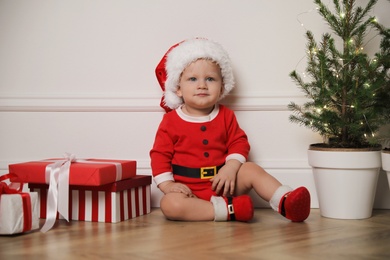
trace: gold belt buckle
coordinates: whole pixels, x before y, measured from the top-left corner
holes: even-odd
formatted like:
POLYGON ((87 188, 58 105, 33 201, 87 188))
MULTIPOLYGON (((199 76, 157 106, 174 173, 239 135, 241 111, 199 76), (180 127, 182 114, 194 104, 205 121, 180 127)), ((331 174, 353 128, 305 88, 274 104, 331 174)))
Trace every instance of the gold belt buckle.
POLYGON ((215 166, 211 166, 213 167, 204 167, 200 168, 200 175, 201 179, 209 179, 213 177, 217 174, 217 167, 215 166))

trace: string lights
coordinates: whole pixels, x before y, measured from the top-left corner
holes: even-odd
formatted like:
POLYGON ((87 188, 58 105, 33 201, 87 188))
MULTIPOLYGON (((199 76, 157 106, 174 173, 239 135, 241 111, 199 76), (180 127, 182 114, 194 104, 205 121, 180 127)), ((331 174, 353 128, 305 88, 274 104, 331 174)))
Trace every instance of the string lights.
MULTIPOLYGON (((364 47, 373 39, 379 35, 376 34, 370 39, 364 43, 358 42, 356 43, 354 38, 351 38, 346 41, 346 43, 350 48, 354 48, 353 57, 346 61, 341 57, 337 59, 338 63, 327 69, 333 74, 336 79, 340 79, 340 78, 345 67, 350 65, 354 58, 359 56, 364 51, 364 47)), ((295 71, 302 76, 303 79, 307 79, 308 76, 305 71, 300 71, 297 69, 300 64, 305 58, 307 54, 311 55, 316 56, 319 51, 316 46, 308 49, 306 54, 299 60, 295 67, 295 71)), ((325 111, 332 109, 332 105, 336 105, 350 109, 355 109, 355 106, 352 104, 341 104, 333 100, 331 105, 324 105, 316 108, 315 111, 318 115, 322 114, 325 111)), ((316 7, 308 10, 297 15, 296 18, 301 27, 306 31, 308 31, 305 25, 302 21, 301 17, 309 14, 314 11, 318 11, 320 7, 316 7)), ((365 125, 369 130, 372 137, 376 136, 375 135, 370 126, 365 114, 362 115, 364 119, 360 123, 361 125, 365 125)), ((342 21, 346 18, 346 14, 344 11, 340 11, 338 15, 342 21)), ((369 82, 365 82, 362 86, 366 89, 369 89, 371 86, 369 82)), ((378 20, 376 17, 370 21, 377 24, 378 20)), ((324 122, 323 126, 328 129, 328 124, 324 122)), ((372 59, 371 62, 375 63, 377 59, 372 59)), ((312 120, 309 122, 311 126, 314 122, 312 120)), ((331 1, 329 0, 327 5, 328 7, 331 1)), ((367 137, 366 132, 363 136, 367 137)))
MULTIPOLYGON (((304 15, 308 15, 314 11, 318 11, 319 9, 320 8, 316 7, 300 13, 296 16, 296 19, 302 28, 306 31, 308 31, 308 30, 305 25, 302 21, 300 17, 304 15)), ((337 60, 339 61, 341 66, 339 70, 337 70, 333 68, 331 68, 337 78, 338 78, 343 67, 347 66, 350 63, 343 63, 344 59, 340 58, 337 60)), ((378 36, 379 35, 375 35, 367 41, 365 42, 364 46, 356 46, 356 56, 362 52, 363 52, 365 46, 372 40, 378 36)), ((311 54, 316 55, 318 50, 316 48, 312 48, 312 49, 307 51, 308 54, 311 54)), ((296 72, 300 70, 297 69, 300 63, 304 60, 306 56, 304 55, 298 62, 295 67, 296 72)), ((341 11, 339 14, 340 18, 343 19, 345 18, 345 12, 341 11)), ((348 40, 348 43, 352 45, 354 44, 354 39, 352 38, 348 40)), ((371 22, 376 23, 378 22, 377 16, 376 18, 375 15, 371 22)), ((300 71, 300 73, 303 77, 303 78, 307 78, 305 72, 300 71)), ((375 57, 372 61, 372 62, 376 62, 376 61, 375 57)), ((327 6, 329 6, 330 1, 329 0, 327 6)))

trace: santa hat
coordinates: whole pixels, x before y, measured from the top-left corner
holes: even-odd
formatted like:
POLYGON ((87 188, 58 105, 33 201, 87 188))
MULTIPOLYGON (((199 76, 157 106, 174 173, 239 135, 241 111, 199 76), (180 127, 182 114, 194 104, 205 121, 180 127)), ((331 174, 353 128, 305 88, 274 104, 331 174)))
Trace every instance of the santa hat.
POLYGON ((178 97, 176 93, 181 75, 184 69, 193 62, 201 58, 209 59, 215 62, 220 66, 224 87, 219 100, 223 99, 232 89, 234 86, 234 78, 230 59, 227 53, 220 44, 203 38, 192 39, 186 40, 172 46, 163 57, 157 66, 155 72, 159 83, 164 93, 160 104, 167 112, 180 106, 183 102, 182 98, 178 97))

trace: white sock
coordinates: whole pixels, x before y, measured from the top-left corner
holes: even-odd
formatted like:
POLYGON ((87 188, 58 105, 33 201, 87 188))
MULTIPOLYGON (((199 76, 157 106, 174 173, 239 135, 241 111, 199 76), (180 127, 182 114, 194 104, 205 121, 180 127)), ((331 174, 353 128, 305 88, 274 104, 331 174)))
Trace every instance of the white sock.
POLYGON ((281 198, 288 192, 292 191, 293 190, 291 187, 284 185, 282 185, 275 191, 270 201, 269 202, 272 209, 278 212, 279 212, 279 206, 281 198))
POLYGON ((224 198, 219 196, 212 196, 210 200, 214 207, 214 211, 215 215, 214 217, 214 221, 227 221, 228 215, 227 207, 226 202, 224 198))

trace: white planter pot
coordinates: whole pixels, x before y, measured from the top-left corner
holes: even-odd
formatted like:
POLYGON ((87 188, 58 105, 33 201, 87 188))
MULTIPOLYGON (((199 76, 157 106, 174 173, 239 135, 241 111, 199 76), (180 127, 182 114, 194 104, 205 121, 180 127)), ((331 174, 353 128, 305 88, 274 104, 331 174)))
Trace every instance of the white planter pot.
POLYGON ((381 151, 337 151, 339 150, 323 151, 309 149, 308 154, 309 164, 313 167, 313 171, 321 215, 325 217, 341 219, 362 219, 371 217, 379 173, 381 166, 381 151))
POLYGON ((390 151, 385 151, 383 150, 381 154, 382 158, 382 166, 383 170, 387 172, 387 176, 389 185, 390 188, 390 151))

